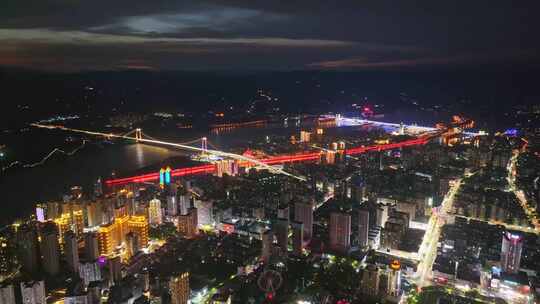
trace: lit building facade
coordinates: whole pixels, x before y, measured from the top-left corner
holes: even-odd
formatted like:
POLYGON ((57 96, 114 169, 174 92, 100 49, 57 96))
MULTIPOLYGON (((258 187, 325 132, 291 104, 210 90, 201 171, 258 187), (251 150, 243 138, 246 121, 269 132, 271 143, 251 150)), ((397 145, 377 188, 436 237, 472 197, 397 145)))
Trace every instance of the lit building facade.
POLYGON ((88 227, 94 227, 99 226, 104 223, 103 222, 103 213, 101 201, 95 201, 88 203, 86 207, 87 215, 88 227))
POLYGON ((166 205, 167 215, 170 216, 176 216, 178 213, 178 202, 176 196, 172 195, 168 195, 166 199, 167 201, 167 207, 166 205))
POLYGON ((300 134, 300 142, 301 142, 305 143, 310 142, 311 137, 311 133, 307 131, 301 131, 300 134))
POLYGON ((79 263, 78 270, 80 278, 83 280, 85 287, 89 285, 91 283, 89 282, 99 281, 102 279, 101 272, 99 265, 96 261, 92 261, 94 262, 85 262, 79 263))
POLYGON ((126 241, 126 235, 131 232, 135 233, 139 237, 140 247, 148 247, 148 231, 149 227, 148 222, 145 216, 123 216, 125 217, 116 218, 112 223, 99 227, 98 238, 99 251, 100 255, 110 255, 114 253, 115 249, 126 241))
POLYGON ((199 227, 208 226, 215 226, 215 224, 213 218, 213 203, 214 202, 210 201, 195 200, 194 205, 197 210, 198 220, 198 225, 199 227))
POLYGON ((332 212, 330 215, 329 227, 330 241, 330 248, 335 251, 342 253, 346 253, 350 248, 351 222, 351 217, 349 214, 338 212, 332 212))
POLYGON ((505 232, 502 239, 501 256, 501 268, 503 272, 510 273, 516 273, 519 271, 521 259, 521 255, 523 244, 523 236, 515 234, 509 232, 505 232))
POLYGON ((133 232, 129 232, 126 236, 126 257, 125 255, 126 260, 128 260, 139 252, 140 248, 141 249, 139 240, 138 235, 133 232))
POLYGON ((361 282, 361 289, 362 293, 373 298, 378 297, 379 293, 380 275, 380 270, 376 265, 372 264, 368 264, 364 270, 361 282))
POLYGON ((401 265, 399 261, 395 260, 384 270, 383 269, 383 274, 380 279, 382 282, 383 278, 385 283, 381 282, 381 285, 384 285, 384 288, 381 288, 381 294, 386 297, 392 299, 396 299, 400 297, 401 293, 401 268, 400 270, 401 265))
POLYGON ((358 246, 361 248, 365 248, 368 246, 369 236, 369 211, 365 210, 359 210, 358 213, 358 246))
POLYGON ((294 204, 295 208, 295 221, 303 223, 304 231, 304 238, 309 240, 312 236, 313 226, 313 204, 310 202, 298 202, 294 204))
POLYGON ((14 304, 16 303, 14 289, 13 285, 4 285, 0 286, 0 303, 3 304, 14 304))
POLYGON ((22 300, 22 304, 46 304, 46 298, 45 285, 44 281, 30 281, 28 282, 21 282, 20 284, 22 300))
POLYGON ((58 234, 59 242, 63 243, 65 233, 70 230, 74 232, 79 237, 83 235, 84 225, 84 216, 82 210, 71 211, 67 210, 67 212, 63 212, 60 217, 53 219, 58 228, 58 234))
POLYGON ((36 220, 40 222, 44 222, 47 220, 46 217, 46 213, 47 208, 46 204, 37 204, 36 207, 36 220))
POLYGON ((156 226, 162 224, 162 212, 161 203, 159 199, 151 199, 149 203, 148 212, 148 216, 149 224, 153 226, 156 226))
POLYGON ((336 152, 334 151, 332 151, 328 150, 330 151, 325 151, 324 155, 323 153, 324 158, 323 159, 325 164, 334 164, 336 159, 336 152))
POLYGON ((86 293, 78 295, 66 295, 64 299, 64 304, 88 304, 88 297, 86 293))
POLYGON ((180 195, 179 196, 179 211, 181 215, 183 215, 187 214, 190 207, 190 197, 187 193, 187 192, 180 195))
POLYGON ((169 287, 171 298, 171 304, 187 304, 189 300, 190 296, 189 272, 185 272, 177 276, 171 277, 169 281, 169 287))
POLYGON ((225 160, 220 160, 215 162, 216 170, 216 174, 218 177, 222 177, 223 175, 236 176, 238 173, 239 169, 239 165, 238 161, 234 160, 224 159, 225 160))
POLYGON ((115 256, 117 257, 111 258, 107 261, 109 270, 109 277, 110 283, 114 284, 118 284, 122 279, 123 278, 122 269, 122 265, 120 256, 115 256))
POLYGON ((188 238, 194 238, 198 233, 198 212, 196 208, 190 208, 187 214, 178 216, 178 227, 177 225, 178 230, 184 237, 188 238))

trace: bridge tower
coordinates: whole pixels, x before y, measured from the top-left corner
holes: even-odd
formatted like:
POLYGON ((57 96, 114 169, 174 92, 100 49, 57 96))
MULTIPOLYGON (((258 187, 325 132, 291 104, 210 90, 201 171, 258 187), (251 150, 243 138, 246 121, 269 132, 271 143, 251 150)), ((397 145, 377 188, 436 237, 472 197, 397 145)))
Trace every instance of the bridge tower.
POLYGON ((201 144, 202 154, 205 155, 207 154, 207 137, 202 137, 201 142, 201 144))
POLYGON ((142 138, 142 130, 139 128, 137 128, 135 134, 135 138, 138 143, 142 138))

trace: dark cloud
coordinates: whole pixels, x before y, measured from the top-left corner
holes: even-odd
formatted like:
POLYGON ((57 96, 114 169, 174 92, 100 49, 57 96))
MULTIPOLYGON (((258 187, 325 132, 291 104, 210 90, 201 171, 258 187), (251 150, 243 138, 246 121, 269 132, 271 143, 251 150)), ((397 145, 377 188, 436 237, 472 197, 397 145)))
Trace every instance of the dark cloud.
POLYGON ((532 63, 537 63, 540 43, 537 37, 540 26, 539 1, 431 1, 372 1, 344 0, 340 1, 306 0, 291 1, 189 0, 114 0, 88 0, 5 0, 0 8, 0 64, 50 68, 70 67, 74 69, 105 69, 119 66, 107 59, 119 57, 122 52, 132 54, 134 49, 142 50, 129 56, 141 64, 121 65, 126 67, 177 68, 185 67, 205 69, 214 67, 243 68, 256 66, 263 68, 372 68, 396 66, 472 64, 476 63, 523 63, 524 57, 532 63))

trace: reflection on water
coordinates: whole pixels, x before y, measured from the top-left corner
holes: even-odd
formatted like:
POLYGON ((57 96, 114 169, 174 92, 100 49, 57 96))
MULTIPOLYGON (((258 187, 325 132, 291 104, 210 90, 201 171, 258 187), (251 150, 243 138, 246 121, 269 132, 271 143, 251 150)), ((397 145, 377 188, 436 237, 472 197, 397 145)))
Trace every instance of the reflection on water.
POLYGON ((144 154, 143 150, 142 145, 137 143, 137 144, 134 145, 135 147, 137 163, 138 166, 141 166, 142 163, 144 163, 144 154))
MULTIPOLYGON (((27 169, 14 170, 3 176, 0 175, 0 192, 2 196, 3 211, 0 220, 1 224, 11 221, 16 217, 28 215, 35 203, 50 200, 58 200, 72 185, 80 185, 89 190, 98 177, 109 178, 112 173, 123 174, 137 170, 173 156, 185 155, 185 152, 167 148, 142 144, 120 144, 104 145, 92 144, 70 157, 63 157, 46 162, 43 166, 27 169)), ((264 139, 268 135, 283 135, 288 136, 295 132, 299 132, 299 127, 268 124, 261 128, 239 128, 220 133, 208 135, 209 142, 220 149, 229 149, 233 147, 245 147, 247 142, 256 139, 264 139)), ((201 132, 195 133, 181 132, 182 139, 176 130, 172 131, 162 130, 160 134, 150 134, 157 138, 166 138, 172 141, 180 142, 207 135, 201 132)))
POLYGON ((176 155, 182 155, 182 152, 143 144, 115 144, 102 147, 92 145, 72 156, 49 161, 45 165, 29 169, 23 169, 10 172, 5 176, 0 177, 0 192, 3 196, 3 210, 0 222, 4 223, 14 217, 25 215, 32 211, 31 209, 36 202, 47 200, 60 199, 62 194, 72 185, 81 185, 88 190, 98 177, 108 178, 113 172, 120 174, 137 170, 176 155))

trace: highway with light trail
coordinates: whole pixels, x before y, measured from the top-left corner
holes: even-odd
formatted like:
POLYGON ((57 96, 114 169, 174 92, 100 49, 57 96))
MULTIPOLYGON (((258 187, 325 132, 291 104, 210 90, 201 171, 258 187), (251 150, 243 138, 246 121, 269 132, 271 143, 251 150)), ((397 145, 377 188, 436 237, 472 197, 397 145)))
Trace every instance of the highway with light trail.
MULTIPOLYGON (((310 161, 317 161, 326 151, 311 152, 269 157, 264 159, 257 159, 243 155, 218 150, 206 149, 178 143, 163 141, 151 137, 145 138, 138 136, 133 137, 127 135, 136 131, 141 132, 139 128, 123 135, 119 135, 111 133, 106 133, 70 128, 64 126, 37 124, 31 124, 34 127, 60 130, 110 138, 115 138, 131 140, 143 143, 162 145, 197 152, 201 152, 232 159, 238 160, 240 166, 250 167, 253 166, 259 166, 268 170, 274 173, 282 174, 305 182, 305 177, 295 175, 287 172, 282 169, 275 166, 281 164, 293 162, 310 161)), ((382 144, 356 147, 346 149, 344 153, 349 156, 375 151, 382 151, 413 146, 424 145, 432 139, 441 135, 444 132, 435 128, 412 125, 406 125, 349 118, 344 118, 337 116, 336 123, 343 125, 370 124, 378 126, 383 126, 415 128, 416 131, 429 132, 420 137, 395 143, 382 144)), ((210 174, 216 172, 216 167, 213 163, 204 165, 175 169, 171 170, 171 176, 176 177, 199 174, 210 174)), ((157 181, 159 178, 159 173, 149 173, 136 176, 107 180, 106 183, 108 186, 157 181)))

